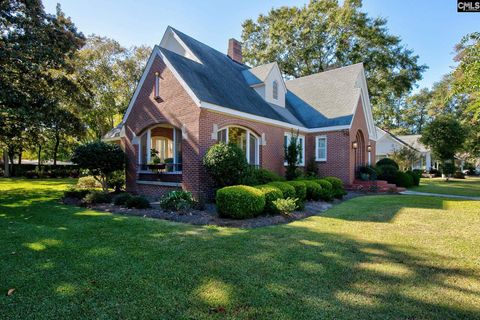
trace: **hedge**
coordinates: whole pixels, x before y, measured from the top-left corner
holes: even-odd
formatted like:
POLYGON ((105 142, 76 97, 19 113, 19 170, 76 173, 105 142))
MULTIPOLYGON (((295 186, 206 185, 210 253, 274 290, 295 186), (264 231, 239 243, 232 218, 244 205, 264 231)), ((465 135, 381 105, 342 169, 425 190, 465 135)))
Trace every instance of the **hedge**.
POLYGON ((307 200, 312 200, 317 201, 321 199, 322 192, 322 188, 319 184, 314 181, 310 180, 299 180, 306 184, 307 198, 306 196, 307 200))
POLYGON ((300 181, 288 181, 287 183, 294 187, 295 189, 295 196, 297 199, 296 204, 299 209, 303 209, 304 207, 304 202, 306 198, 307 194, 307 190, 306 185, 304 182, 300 181))
POLYGON ((268 185, 271 185, 276 187, 282 191, 284 200, 285 199, 288 198, 295 198, 296 196, 296 192, 294 187, 286 182, 270 182, 272 183, 268 183, 268 185))
POLYGON ((276 207, 273 202, 278 199, 283 199, 283 192, 277 187, 270 185, 258 185, 260 186, 256 186, 256 188, 262 191, 265 197, 265 207, 264 211, 267 213, 274 214, 279 213, 276 211, 278 211, 276 207))
POLYGON ((421 177, 421 172, 408 170, 408 171, 405 172, 412 177, 414 186, 419 186, 420 181, 421 177))
POLYGON ((328 176, 330 177, 325 177, 324 180, 326 180, 332 184, 332 188, 333 196, 336 198, 341 199, 346 193, 343 185, 343 181, 340 179, 336 177, 328 176))
POLYGON ((399 171, 398 171, 395 178, 395 182, 394 182, 398 187, 402 187, 407 188, 411 187, 414 185, 414 181, 412 177, 412 176, 405 172, 399 171))
POLYGON ((313 180, 314 182, 319 184, 321 187, 321 200, 327 201, 331 201, 333 198, 334 197, 333 192, 333 188, 332 184, 328 181, 324 179, 316 179, 318 180, 313 180))
POLYGON ((242 178, 240 180, 241 184, 250 186, 261 185, 276 181, 285 181, 285 178, 281 176, 276 173, 262 168, 248 167, 244 170, 242 178))
POLYGON ((263 212, 266 202, 264 193, 260 190, 253 187, 242 185, 238 185, 236 186, 231 186, 222 188, 217 190, 216 197, 217 209, 220 215, 221 216, 236 219, 245 219, 257 216, 263 212))
POLYGON ((386 165, 390 165, 396 167, 397 170, 399 170, 399 165, 392 159, 388 158, 384 158, 377 161, 376 166, 378 167, 386 165))

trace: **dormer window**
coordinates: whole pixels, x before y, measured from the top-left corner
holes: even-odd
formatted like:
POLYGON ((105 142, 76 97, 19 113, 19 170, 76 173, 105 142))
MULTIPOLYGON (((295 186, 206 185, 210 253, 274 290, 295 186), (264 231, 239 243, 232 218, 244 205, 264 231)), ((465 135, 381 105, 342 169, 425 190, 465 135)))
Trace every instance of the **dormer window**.
POLYGON ((154 98, 157 99, 160 97, 160 80, 159 73, 157 72, 155 72, 155 83, 154 94, 154 98))
POLYGON ((278 100, 278 82, 275 80, 274 80, 272 85, 273 89, 273 99, 278 100))

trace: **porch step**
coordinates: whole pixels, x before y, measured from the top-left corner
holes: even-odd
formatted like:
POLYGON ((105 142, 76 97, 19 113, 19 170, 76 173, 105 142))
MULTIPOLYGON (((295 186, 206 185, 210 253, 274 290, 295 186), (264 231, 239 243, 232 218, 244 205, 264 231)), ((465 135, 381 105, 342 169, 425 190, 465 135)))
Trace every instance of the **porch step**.
POLYGON ((346 186, 346 189, 350 191, 366 191, 380 193, 387 193, 392 192, 397 193, 405 190, 405 188, 398 187, 394 184, 390 184, 386 181, 382 180, 372 181, 366 181, 356 180, 351 184, 346 186))

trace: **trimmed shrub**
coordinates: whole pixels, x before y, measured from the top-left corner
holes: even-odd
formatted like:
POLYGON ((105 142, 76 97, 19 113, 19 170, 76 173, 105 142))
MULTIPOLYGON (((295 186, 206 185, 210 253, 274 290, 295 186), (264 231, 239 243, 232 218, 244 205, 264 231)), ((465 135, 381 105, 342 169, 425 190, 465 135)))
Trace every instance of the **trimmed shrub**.
POLYGON ((133 196, 128 193, 120 193, 114 197, 113 203, 116 205, 125 205, 128 200, 133 196))
POLYGON ((267 169, 251 167, 249 166, 244 172, 240 180, 241 184, 250 186, 261 185, 276 181, 285 181, 286 179, 274 172, 267 170, 267 169))
POLYGON ((82 199, 88 194, 94 190, 88 189, 83 189, 72 187, 64 191, 64 198, 71 198, 82 199))
POLYGON ((181 190, 176 191, 172 191, 167 194, 161 198, 160 202, 160 206, 162 209, 176 211, 186 211, 191 209, 195 205, 195 201, 193 197, 191 192, 181 190))
POLYGON ((76 187, 81 188, 88 188, 92 189, 97 188, 101 188, 101 185, 99 181, 95 180, 93 176, 86 176, 78 179, 78 181, 76 185, 76 187))
POLYGON ((377 171, 374 167, 369 165, 364 165, 366 166, 360 166, 357 171, 356 176, 359 179, 363 181, 372 181, 377 180, 377 171))
POLYGON ((221 187, 235 185, 239 183, 247 166, 247 164, 244 152, 235 144, 230 144, 218 143, 209 148, 203 159, 203 163, 206 169, 206 170, 213 179, 215 183, 216 187, 221 187))
POLYGON ((150 204, 148 200, 145 198, 141 196, 132 196, 131 198, 127 200, 125 204, 127 208, 131 208, 142 209, 150 208, 150 204))
POLYGON ((343 185, 343 181, 340 179, 336 177, 328 176, 330 177, 325 177, 324 180, 326 180, 332 184, 332 188, 333 196, 338 199, 341 199, 345 194, 346 196, 346 192, 343 185))
POLYGON ((125 185, 126 179, 124 170, 120 170, 112 173, 107 179, 107 184, 109 188, 114 189, 115 192, 118 193, 125 189, 125 185))
POLYGON ((217 190, 216 197, 217 209, 220 215, 221 216, 236 219, 245 219, 255 217, 262 213, 265 207, 265 196, 262 191, 253 187, 242 185, 238 185, 236 186, 224 187, 224 188, 217 190))
POLYGON ((398 171, 399 171, 398 168, 392 165, 383 165, 381 166, 377 166, 378 175, 378 179, 387 181, 389 183, 395 183, 396 176, 398 171))
POLYGON ((291 212, 295 211, 297 208, 297 204, 296 204, 298 199, 286 198, 288 199, 278 199, 274 201, 273 202, 273 207, 274 205, 276 211, 283 215, 288 216, 290 216, 291 212))
POLYGON ((396 175, 396 178, 394 183, 399 187, 401 187, 408 188, 413 186, 414 185, 414 181, 412 177, 412 176, 405 172, 399 171, 398 171, 396 175))
POLYGON ((317 201, 321 199, 322 189, 320 185, 314 181, 310 180, 302 180, 306 187, 306 194, 307 192, 306 199, 308 200, 312 200, 317 201))
POLYGON ((457 179, 465 179, 465 175, 464 173, 460 171, 457 171, 455 172, 453 177, 457 179))
POLYGON ((288 181, 287 183, 291 185, 295 188, 295 196, 297 200, 296 205, 297 203, 297 208, 302 209, 306 206, 304 204, 307 194, 307 189, 305 183, 301 181, 288 181))
POLYGON ((111 195, 102 191, 98 191, 94 190, 96 191, 92 191, 85 196, 82 201, 86 204, 93 204, 110 203, 111 201, 111 195))
POLYGON ((412 177, 414 186, 419 186, 421 176, 422 175, 417 173, 419 172, 414 172, 414 171, 409 170, 405 172, 412 177))
POLYGON ((274 214, 278 213, 275 206, 273 202, 278 199, 283 199, 283 195, 282 191, 278 188, 274 186, 270 185, 258 185, 260 186, 256 186, 256 188, 262 191, 265 197, 265 207, 264 211, 267 213, 274 214))
POLYGON ((272 182, 267 185, 270 185, 276 187, 282 191, 284 200, 285 199, 288 198, 295 198, 296 196, 296 192, 294 187, 286 182, 272 182))
POLYGON ((377 161, 376 165, 377 167, 387 165, 394 166, 398 171, 399 169, 399 165, 392 159, 388 158, 384 158, 377 161))
POLYGON ((321 195, 320 199, 326 201, 331 201, 333 198, 334 197, 333 192, 333 188, 332 184, 328 181, 324 179, 313 180, 321 186, 321 195))

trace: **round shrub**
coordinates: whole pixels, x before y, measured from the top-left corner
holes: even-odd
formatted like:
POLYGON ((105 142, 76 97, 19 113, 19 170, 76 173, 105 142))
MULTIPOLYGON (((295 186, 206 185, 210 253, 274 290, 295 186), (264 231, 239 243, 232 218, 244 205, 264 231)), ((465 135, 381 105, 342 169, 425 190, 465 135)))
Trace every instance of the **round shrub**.
POLYGON ((64 193, 64 198, 71 198, 82 199, 88 194, 94 190, 88 189, 72 188, 68 188, 64 193))
POLYGON ((406 172, 398 171, 396 175, 395 183, 398 187, 402 187, 407 188, 412 187, 414 184, 413 178, 408 174, 406 172))
POLYGON ((86 176, 84 177, 80 177, 77 182, 76 187, 81 188, 88 188, 92 189, 97 188, 101 188, 101 185, 99 181, 95 180, 93 176, 86 176))
POLYGON ((210 147, 203 159, 203 163, 207 171, 213 179, 217 187, 221 187, 234 185, 239 183, 247 165, 245 155, 241 149, 235 144, 229 144, 219 143, 210 147))
POLYGON ((304 202, 306 198, 307 194, 307 191, 305 183, 301 181, 288 181, 287 183, 291 185, 295 188, 295 198, 297 199, 296 203, 298 209, 303 209, 304 207, 304 202))
POLYGON ((320 185, 314 181, 310 180, 305 180, 301 181, 306 185, 307 196, 306 199, 308 200, 312 200, 317 201, 321 199, 322 189, 320 185))
POLYGON ((324 180, 326 180, 332 184, 332 188, 333 196, 336 198, 341 199, 346 193, 343 185, 343 181, 340 179, 336 177, 328 176, 330 177, 325 177, 324 180))
POLYGON ((399 169, 399 165, 392 159, 388 158, 384 158, 377 161, 376 165, 377 167, 387 165, 394 166, 398 171, 399 169))
POLYGON ((260 186, 256 186, 256 188, 262 191, 265 197, 265 207, 264 211, 267 213, 274 214, 278 213, 274 204, 274 201, 278 199, 283 199, 283 195, 282 191, 278 188, 271 185, 258 185, 260 186))
POLYGON ((320 199, 326 201, 331 201, 333 198, 333 188, 332 184, 328 181, 324 179, 313 180, 321 186, 321 195, 320 199))
POLYGON ((111 197, 108 193, 100 191, 93 191, 89 193, 83 198, 83 203, 88 204, 93 204, 110 203, 111 201, 111 197))
POLYGON ((132 208, 143 209, 150 208, 150 204, 148 200, 145 198, 141 196, 132 196, 131 198, 127 200, 125 204, 127 206, 125 207, 132 208))
POLYGON ((281 176, 276 173, 263 168, 247 167, 241 179, 241 184, 253 186, 266 184, 270 182, 279 181, 285 181, 285 178, 281 176))
POLYGON ((285 199, 288 198, 294 198, 296 197, 296 193, 295 188, 291 185, 285 182, 272 182, 267 185, 271 185, 275 187, 276 187, 282 191, 284 200, 285 199))
POLYGON ((224 188, 217 190, 216 197, 217 209, 220 215, 221 216, 236 219, 245 219, 255 217, 262 213, 265 207, 265 196, 262 191, 253 187, 242 185, 238 185, 236 186, 224 187, 224 188))
POLYGON ((378 179, 387 181, 389 183, 395 183, 396 176, 398 171, 399 171, 398 168, 392 165, 383 165, 377 167, 378 173, 378 179))
POLYGON ((162 209, 176 211, 185 211, 191 209, 195 205, 195 201, 193 197, 191 192, 180 190, 176 191, 172 191, 167 194, 161 198, 160 202, 160 206, 162 209))
POLYGON ((125 205, 127 201, 133 196, 128 193, 121 193, 115 196, 113 201, 115 205, 125 205))
POLYGON ((273 202, 273 206, 274 206, 276 211, 285 216, 290 216, 292 212, 296 210, 297 209, 297 205, 295 199, 289 198, 285 199, 278 199, 273 202))
POLYGON ((405 172, 412 177, 414 186, 419 186, 421 175, 414 171, 409 170, 405 172))

